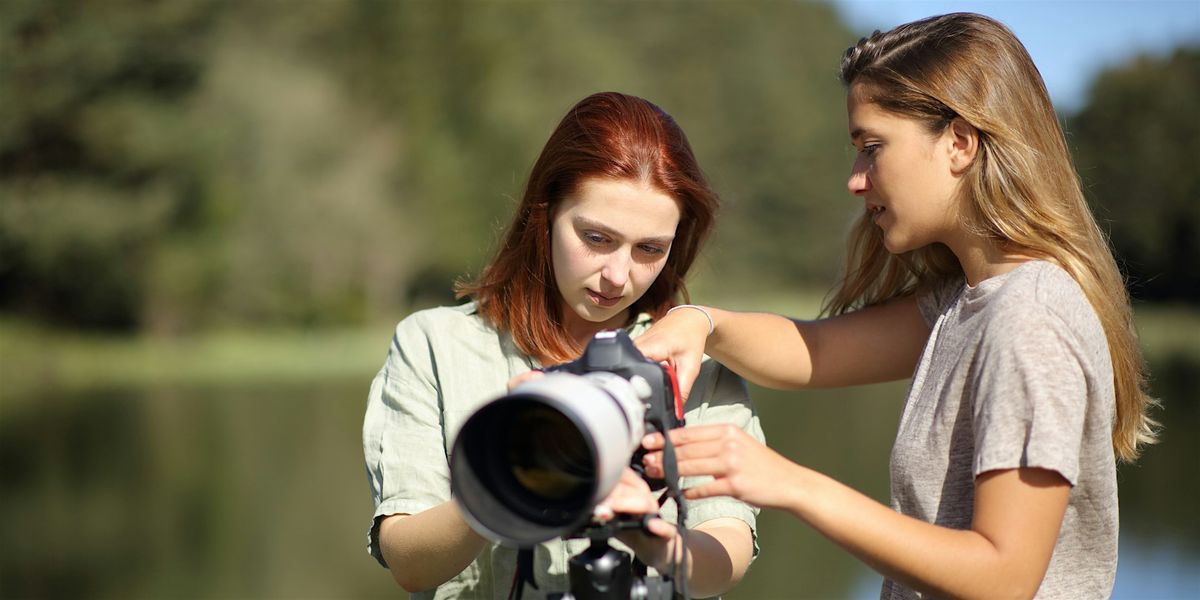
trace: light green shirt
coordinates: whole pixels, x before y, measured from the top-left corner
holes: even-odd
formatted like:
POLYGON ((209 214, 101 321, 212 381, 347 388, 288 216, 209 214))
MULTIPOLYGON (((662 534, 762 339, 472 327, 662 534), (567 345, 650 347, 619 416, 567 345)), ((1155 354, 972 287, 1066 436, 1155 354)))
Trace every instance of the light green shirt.
MULTIPOLYGON (((413 314, 398 324, 385 364, 372 383, 363 428, 366 468, 376 508, 368 536, 368 552, 384 565, 378 541, 378 524, 383 516, 400 513, 415 514, 451 499, 448 456, 459 428, 479 406, 506 393, 510 378, 541 366, 517 348, 511 337, 490 327, 477 313, 473 302, 459 306, 428 309, 413 314)), ((765 438, 742 379, 714 361, 705 359, 684 411, 687 424, 726 423, 737 425, 762 442, 765 438)), ((434 590, 412 594, 414 600, 433 598, 505 599, 511 588, 518 550, 489 542, 471 566, 434 590)), ((588 546, 588 540, 551 540, 534 548, 534 577, 539 589, 525 588, 525 598, 570 590, 567 575, 568 560, 588 546)), ((705 521, 728 516, 746 522, 754 533, 758 509, 728 497, 688 501, 687 524, 690 529, 705 521)), ((648 330, 650 316, 640 315, 627 330, 633 338, 648 330)), ((675 502, 668 501, 660 510, 664 520, 676 522, 675 502)), ((684 488, 699 484, 702 478, 684 478, 684 488)), ((613 546, 628 550, 613 539, 613 546)))

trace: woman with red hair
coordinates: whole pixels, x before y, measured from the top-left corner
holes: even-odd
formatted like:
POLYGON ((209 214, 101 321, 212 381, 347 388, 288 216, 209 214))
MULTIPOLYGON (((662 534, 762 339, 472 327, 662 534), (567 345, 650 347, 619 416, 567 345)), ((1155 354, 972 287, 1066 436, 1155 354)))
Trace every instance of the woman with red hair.
MULTIPOLYGON (((364 425, 364 451, 376 508, 369 534, 369 551, 414 598, 505 598, 514 590, 518 550, 493 543, 473 531, 451 498, 448 459, 457 431, 478 406, 505 393, 508 382, 528 371, 574 359, 599 330, 623 329, 635 337, 687 296, 683 281, 713 225, 718 199, 700 169, 684 133, 670 115, 647 100, 617 93, 587 96, 568 111, 550 137, 532 169, 521 202, 494 258, 477 279, 457 284, 458 297, 471 300, 463 305, 418 311, 398 324, 386 362, 372 384, 364 425)), ((754 532, 757 510, 738 500, 715 498, 688 504, 686 546, 681 553, 679 533, 662 519, 649 521, 648 532, 623 533, 618 537, 649 567, 690 574, 687 584, 696 596, 713 596, 730 589, 743 576, 756 551, 754 532)), ((713 361, 706 361, 684 411, 688 423, 729 423, 761 441, 762 433, 742 380, 713 361)), ((533 576, 542 591, 566 591, 568 559, 586 549, 588 540, 551 540, 533 549, 533 576)), ((605 504, 617 512, 652 513, 659 507, 645 483, 629 471, 605 504)), ((675 509, 670 501, 661 508, 662 518, 673 520, 675 509)))

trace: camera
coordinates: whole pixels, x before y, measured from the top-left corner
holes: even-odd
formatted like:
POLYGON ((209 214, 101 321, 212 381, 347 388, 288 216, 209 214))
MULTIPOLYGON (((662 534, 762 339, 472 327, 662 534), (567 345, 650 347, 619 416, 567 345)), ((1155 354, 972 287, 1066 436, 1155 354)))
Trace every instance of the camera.
POLYGON ((646 478, 652 489, 660 489, 664 482, 645 477, 641 462, 641 439, 646 433, 666 431, 684 425, 683 411, 673 370, 643 357, 625 331, 613 330, 596 333, 578 360, 545 369, 545 376, 519 385, 506 394, 482 406, 465 421, 450 452, 451 491, 469 524, 483 536, 516 547, 529 547, 554 538, 577 534, 590 523, 594 509, 614 488, 627 465, 632 467, 646 478))

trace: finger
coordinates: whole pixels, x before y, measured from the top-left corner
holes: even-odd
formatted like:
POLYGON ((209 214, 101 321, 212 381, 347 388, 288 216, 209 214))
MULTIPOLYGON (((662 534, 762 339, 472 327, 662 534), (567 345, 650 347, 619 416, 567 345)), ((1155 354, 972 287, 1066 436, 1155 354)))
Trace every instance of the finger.
POLYGON ((648 494, 651 491, 646 481, 635 471, 627 465, 622 473, 620 481, 625 486, 638 491, 643 491, 648 494))
POLYGON ((683 360, 673 361, 673 365, 679 385, 681 398, 680 401, 685 405, 688 398, 699 373, 699 365, 690 360, 683 360))
POLYGON ((539 370, 533 370, 515 376, 508 381, 507 386, 508 390, 510 391, 522 384, 545 376, 545 373, 539 370))
MULTIPOLYGON (((726 439, 714 439, 716 440, 699 441, 673 447, 675 460, 680 461, 692 459, 711 458, 726 456, 737 449, 730 444, 726 439)), ((643 465, 657 464, 661 465, 666 456, 665 450, 646 453, 643 458, 643 465)))
MULTIPOLYGON (((677 460, 676 472, 680 477, 701 476, 709 476, 720 477, 730 474, 730 464, 721 456, 696 459, 677 460)), ((651 464, 646 464, 646 474, 651 477, 660 478, 666 476, 660 458, 651 464)))
POLYGON ((728 461, 721 457, 708 457, 710 458, 690 459, 677 461, 677 472, 680 477, 711 476, 719 478, 726 475, 730 472, 728 461))
POLYGON ((700 485, 691 487, 684 490, 684 497, 689 500, 693 500, 712 497, 723 496, 729 496, 736 497, 728 480, 718 478, 700 485))
MULTIPOLYGON (((694 443, 722 439, 732 440, 740 436, 741 430, 733 425, 725 424, 689 426, 670 430, 669 434, 673 446, 677 448, 694 443)), ((652 433, 643 437, 642 444, 648 451, 661 450, 665 444, 660 433, 652 433)))
POLYGON ((680 388, 680 403, 686 403, 699 372, 699 358, 688 353, 670 349, 658 336, 647 334, 634 340, 635 345, 646 358, 655 362, 666 363, 673 369, 680 388))
POLYGON ((648 485, 643 478, 630 468, 627 467, 617 484, 605 499, 600 504, 609 508, 614 512, 632 514, 643 514, 656 512, 658 507, 657 503, 648 485))
POLYGON ((657 537, 669 540, 676 535, 677 529, 675 526, 660 518, 649 519, 646 525, 647 530, 652 534, 657 537))
POLYGON ((619 498, 614 498, 604 504, 614 512, 635 515, 640 515, 657 512, 658 508, 657 502, 651 497, 623 497, 619 498))
POLYGON ((615 512, 607 503, 599 503, 593 509, 593 519, 602 523, 606 523, 612 520, 615 516, 615 512))
POLYGON ((658 342, 658 338, 652 333, 648 333, 633 340, 634 345, 645 358, 654 362, 662 362, 668 360, 670 356, 669 350, 663 345, 658 342))

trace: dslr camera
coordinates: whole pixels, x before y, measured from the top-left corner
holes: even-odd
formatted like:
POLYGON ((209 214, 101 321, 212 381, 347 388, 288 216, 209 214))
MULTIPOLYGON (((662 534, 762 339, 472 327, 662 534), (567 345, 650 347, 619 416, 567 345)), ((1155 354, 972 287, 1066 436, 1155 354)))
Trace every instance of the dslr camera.
MULTIPOLYGON (((481 535, 508 545, 527 548, 554 538, 577 535, 591 523, 593 510, 614 488, 627 465, 643 474, 641 439, 648 432, 663 432, 685 424, 674 370, 644 358, 624 331, 612 330, 597 333, 578 360, 545 369, 547 375, 518 385, 507 394, 485 404, 467 419, 457 436, 450 455, 451 490, 468 523, 481 535)), ((663 481, 646 478, 653 490, 663 487, 663 481)))

